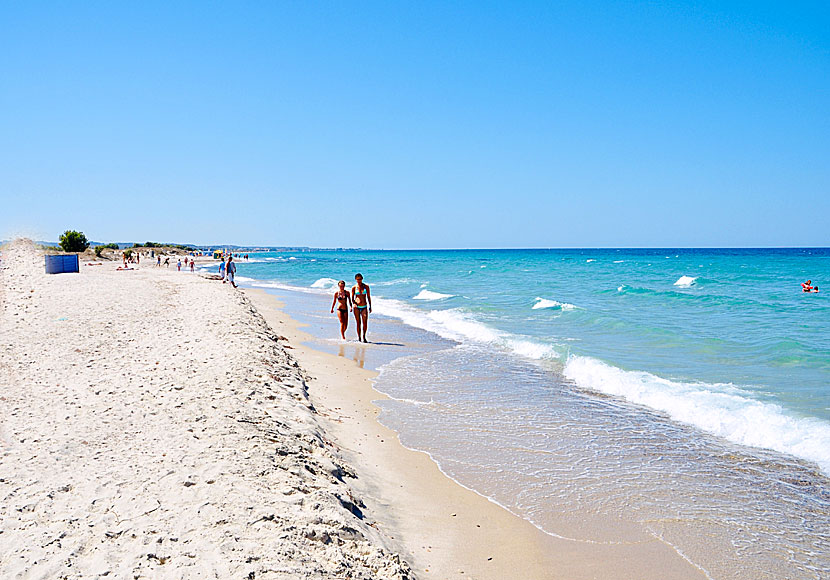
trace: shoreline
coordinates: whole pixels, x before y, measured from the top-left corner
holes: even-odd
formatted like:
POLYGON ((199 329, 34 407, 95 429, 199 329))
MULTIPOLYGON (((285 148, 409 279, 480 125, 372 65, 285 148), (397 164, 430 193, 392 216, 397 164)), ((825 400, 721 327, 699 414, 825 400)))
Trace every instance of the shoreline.
POLYGON ((706 577, 674 548, 625 525, 602 530, 605 542, 575 541, 554 537, 444 474, 427 454, 405 448, 394 431, 380 424, 374 401, 384 397, 371 386, 373 374, 346 358, 313 349, 304 333, 267 291, 235 289, 196 274, 144 264, 122 273, 115 262, 81 270, 80 274, 45 275, 41 255, 23 241, 5 247, 0 271, 1 335, 6 348, 0 351, 0 445, 3 532, 0 544, 0 575, 81 578, 102 576, 172 578, 226 577, 285 578, 528 578, 692 579, 706 577))
POLYGON ((385 524, 419 577, 496 579, 509 577, 582 579, 605 577, 641 579, 706 578, 705 574, 669 544, 625 526, 604 533, 618 540, 605 543, 562 538, 548 533, 481 494, 447 476, 427 453, 407 448, 400 441, 397 433, 377 421, 380 410, 372 401, 388 398, 374 389, 371 381, 378 373, 360 368, 352 359, 315 349, 312 344, 314 338, 286 313, 278 298, 260 288, 243 288, 244 292, 276 333, 287 337, 300 364, 310 375, 309 396, 349 461, 363 477, 357 482, 365 496, 373 498, 379 508, 376 518, 385 524))

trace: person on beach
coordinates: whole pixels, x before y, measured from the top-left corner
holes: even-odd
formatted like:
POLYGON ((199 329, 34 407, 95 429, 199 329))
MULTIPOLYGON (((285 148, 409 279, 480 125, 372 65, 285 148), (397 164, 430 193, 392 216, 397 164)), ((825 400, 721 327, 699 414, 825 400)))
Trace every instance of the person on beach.
POLYGON ((165 257, 164 263, 165 267, 169 268, 170 262, 169 257, 165 257))
POLYGON ((348 324, 348 313, 351 308, 351 301, 350 294, 345 291, 345 281, 342 280, 338 282, 339 290, 334 293, 334 297, 331 309, 331 313, 334 313, 335 306, 339 301, 338 310, 338 316, 340 323, 341 339, 346 340, 345 334, 348 324))
POLYGON ((226 267, 224 259, 223 258, 220 262, 219 269, 219 273, 224 284, 225 278, 225 267, 226 267))
POLYGON ((355 275, 356 285, 351 288, 351 297, 353 306, 353 310, 356 320, 358 341, 367 342, 366 335, 368 320, 368 315, 371 311, 371 300, 370 289, 368 285, 363 284, 363 278, 362 274, 358 273, 355 275))
POLYGON ((182 264, 181 259, 178 259, 177 266, 178 271, 181 271, 182 264))
POLYGON ((236 265, 233 261, 233 257, 229 256, 227 263, 226 270, 227 279, 232 285, 235 289, 237 286, 234 280, 236 269, 236 265))
POLYGON ((192 274, 194 272, 195 260, 191 259, 190 262, 190 270, 192 274))
POLYGON ((161 255, 157 256, 157 267, 160 267, 161 265, 161 255))

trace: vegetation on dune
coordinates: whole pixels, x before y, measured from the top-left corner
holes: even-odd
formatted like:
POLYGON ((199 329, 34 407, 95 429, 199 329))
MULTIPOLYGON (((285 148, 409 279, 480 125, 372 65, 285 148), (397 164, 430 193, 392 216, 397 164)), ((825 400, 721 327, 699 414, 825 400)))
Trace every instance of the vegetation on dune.
POLYGON ((109 243, 107 244, 100 244, 94 247, 94 252, 96 257, 101 258, 104 250, 107 249, 118 250, 120 246, 116 243, 109 243))
POLYGON ((195 247, 189 245, 177 244, 169 244, 153 242, 148 241, 143 244, 137 243, 133 243, 133 248, 173 248, 186 251, 192 251, 196 249, 195 247))
POLYGON ((83 252, 90 246, 89 242, 83 232, 80 232, 72 230, 67 230, 59 237, 59 243, 62 250, 66 252, 83 252))

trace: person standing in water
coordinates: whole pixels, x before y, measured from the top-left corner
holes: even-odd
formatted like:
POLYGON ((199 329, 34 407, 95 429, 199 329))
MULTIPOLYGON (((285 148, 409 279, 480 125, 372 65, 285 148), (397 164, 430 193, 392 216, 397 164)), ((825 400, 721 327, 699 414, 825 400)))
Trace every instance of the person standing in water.
POLYGON ((338 283, 339 290, 334 293, 334 297, 331 309, 331 313, 334 313, 335 306, 339 301, 338 310, 338 316, 340 323, 341 338, 346 341, 345 333, 348 325, 348 313, 351 308, 351 301, 350 294, 345 291, 345 281, 341 280, 338 283))
POLYGON ((357 329, 358 341, 367 342, 366 335, 368 320, 368 315, 371 311, 371 300, 370 289, 368 285, 363 284, 363 275, 359 273, 355 275, 356 285, 351 288, 351 297, 353 305, 353 311, 356 319, 357 329), (361 334, 361 327, 362 329, 362 337, 361 334))

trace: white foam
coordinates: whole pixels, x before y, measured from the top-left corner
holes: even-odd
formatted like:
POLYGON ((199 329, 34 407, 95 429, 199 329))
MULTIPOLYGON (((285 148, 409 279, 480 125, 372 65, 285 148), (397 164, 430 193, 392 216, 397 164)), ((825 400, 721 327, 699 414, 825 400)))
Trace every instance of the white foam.
POLYGON ((449 298, 455 296, 451 294, 445 294, 434 292, 425 289, 420 291, 420 292, 412 298, 415 300, 423 300, 428 301, 439 300, 449 298))
POLYGON ((616 260, 612 263, 623 263, 626 261, 624 260, 616 260))
POLYGON ((675 286, 687 288, 693 285, 697 279, 697 277, 694 277, 683 275, 674 283, 675 286))
POLYGON ((338 284, 338 281, 332 278, 320 278, 310 285, 311 288, 332 289, 336 288, 338 284))
POLYGON ((595 261, 595 259, 588 259, 587 258, 586 263, 590 263, 595 261))
POLYGON ((532 307, 532 309, 560 309, 564 311, 577 309, 575 305, 568 303, 564 303, 554 300, 545 299, 540 297, 536 297, 536 303, 532 307))
POLYGON ((308 294, 327 295, 331 290, 327 288, 321 288, 299 287, 286 284, 271 280, 260 280, 248 278, 241 279, 238 275, 235 281, 243 282, 252 287, 278 289, 308 294))
POLYGON ((380 314, 400 319, 405 324, 431 332, 450 340, 500 346, 524 357, 535 359, 559 358, 554 346, 525 339, 493 328, 477 320, 470 314, 457 309, 422 311, 398 300, 377 298, 375 302, 375 310, 380 314))
POLYGON ((789 414, 779 405, 759 401, 750 397, 746 392, 729 384, 687 383, 671 381, 642 371, 625 371, 589 357, 570 356, 564 370, 565 375, 582 387, 625 398, 630 401, 667 413, 674 419, 694 426, 742 445, 769 449, 797 456, 817 463, 825 474, 830 475, 830 423, 813 418, 797 417, 789 414))

